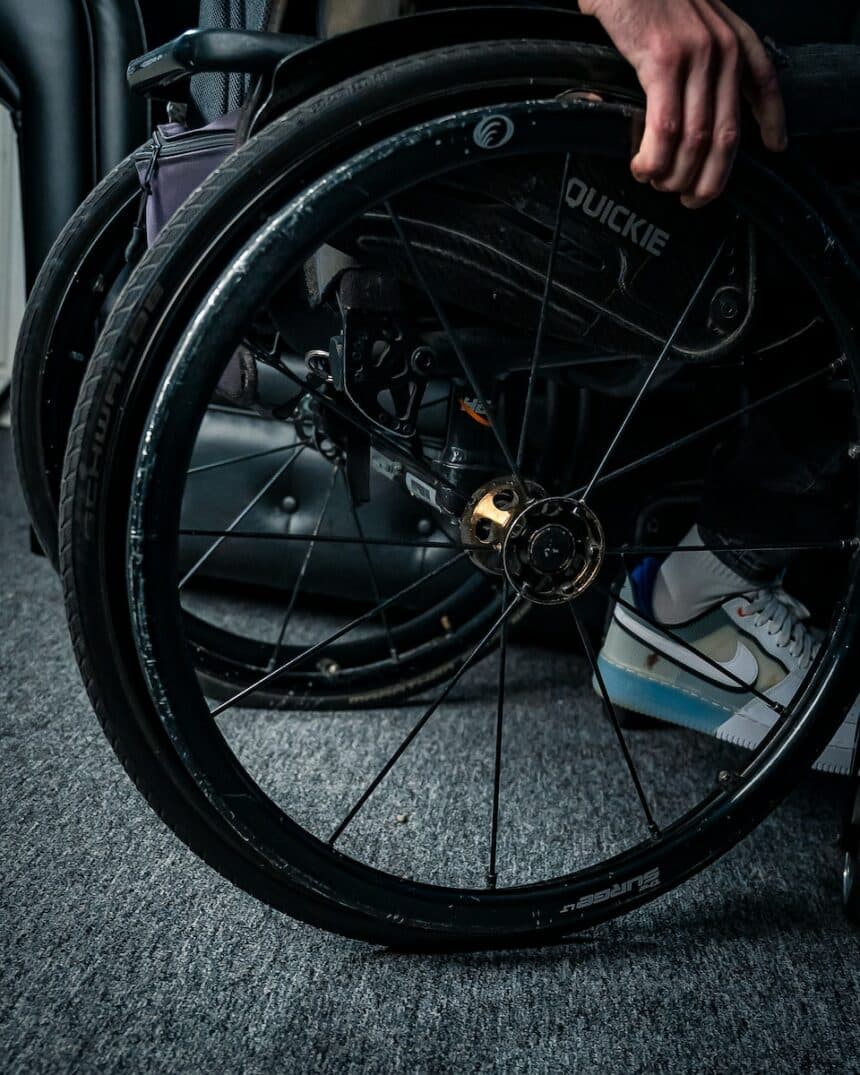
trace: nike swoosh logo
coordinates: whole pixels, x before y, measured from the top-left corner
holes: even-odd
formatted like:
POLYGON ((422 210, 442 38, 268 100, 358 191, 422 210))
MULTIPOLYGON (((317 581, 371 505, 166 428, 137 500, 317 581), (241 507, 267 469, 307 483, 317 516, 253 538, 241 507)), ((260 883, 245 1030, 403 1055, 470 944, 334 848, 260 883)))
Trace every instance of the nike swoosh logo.
POLYGON ((738 679, 747 687, 755 686, 759 673, 759 665, 755 656, 746 645, 739 641, 734 656, 728 661, 719 661, 715 659, 713 664, 634 617, 621 606, 616 606, 613 617, 625 630, 650 648, 699 676, 720 686, 735 690, 739 689, 738 679), (733 675, 724 675, 720 668, 733 675))

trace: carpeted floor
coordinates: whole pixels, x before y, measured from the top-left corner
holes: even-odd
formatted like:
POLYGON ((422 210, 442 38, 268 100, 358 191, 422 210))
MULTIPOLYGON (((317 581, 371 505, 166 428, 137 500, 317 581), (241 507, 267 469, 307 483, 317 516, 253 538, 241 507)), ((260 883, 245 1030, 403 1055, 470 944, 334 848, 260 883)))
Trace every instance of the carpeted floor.
MULTIPOLYGON (((0 994, 0 1070, 7 1072, 124 1071, 289 1072, 838 1072, 860 1070, 860 937, 841 917, 836 850, 841 783, 814 776, 738 849, 666 900, 554 950, 432 957, 398 955, 325 935, 272 912, 230 886, 177 842, 147 807, 114 759, 88 707, 69 648, 57 582, 47 564, 30 556, 6 432, 0 434, 0 756, 3 985, 0 994)), ((662 756, 687 757, 689 768, 715 761, 717 745, 683 733, 641 733, 636 745, 646 766, 662 756)), ((550 654, 543 683, 521 685, 514 712, 528 713, 533 731, 550 712, 554 679, 563 676, 563 660, 550 654)), ((250 752, 265 757, 266 725, 236 730, 250 752)), ((539 780, 536 807, 552 812, 557 785, 539 780)), ((624 790, 606 776, 603 806, 610 813, 624 790)))

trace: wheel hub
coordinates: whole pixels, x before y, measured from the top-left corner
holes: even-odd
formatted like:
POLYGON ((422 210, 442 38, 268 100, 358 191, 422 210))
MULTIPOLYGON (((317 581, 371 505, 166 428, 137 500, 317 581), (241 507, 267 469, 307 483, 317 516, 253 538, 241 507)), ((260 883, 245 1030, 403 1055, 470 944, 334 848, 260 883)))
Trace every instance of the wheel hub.
POLYGON ((563 570, 571 562, 576 550, 576 542, 571 532, 564 525, 548 524, 540 528, 532 534, 528 544, 528 556, 531 563, 543 574, 555 574, 563 570))
POLYGON ((475 563, 489 573, 505 576, 513 589, 531 603, 556 604, 568 601, 582 594, 595 578, 602 564, 605 548, 603 529, 597 516, 583 501, 566 497, 549 497, 537 483, 525 482, 524 497, 522 485, 511 478, 500 478, 486 484, 473 495, 461 522, 461 537, 475 563))
POLYGON ((568 601, 582 594, 596 577, 602 563, 605 545, 602 527, 596 515, 583 501, 565 497, 547 497, 531 503, 514 519, 506 534, 502 550, 503 568, 510 584, 522 597, 539 604, 556 604, 568 601))

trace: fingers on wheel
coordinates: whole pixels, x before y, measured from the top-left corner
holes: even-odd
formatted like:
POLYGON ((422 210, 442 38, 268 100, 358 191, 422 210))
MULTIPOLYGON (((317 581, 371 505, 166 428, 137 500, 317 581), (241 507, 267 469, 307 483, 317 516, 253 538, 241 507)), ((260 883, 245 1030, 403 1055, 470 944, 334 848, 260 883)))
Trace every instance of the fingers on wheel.
POLYGON ((694 0, 696 15, 687 22, 683 37, 657 39, 645 52, 637 72, 647 97, 645 130, 641 144, 631 163, 632 174, 641 182, 649 182, 658 189, 682 194, 682 202, 690 208, 702 206, 722 194, 733 164, 739 141, 741 91, 749 101, 767 147, 777 151, 786 145, 785 115, 775 68, 755 32, 719 0, 694 0))
POLYGON ((631 170, 637 180, 644 183, 659 181, 672 170, 677 145, 681 134, 683 118, 682 95, 682 70, 679 58, 668 47, 663 54, 651 58, 639 76, 646 94, 646 112, 645 129, 640 146, 631 163, 631 170))
POLYGON ((713 96, 712 121, 708 145, 697 172, 682 191, 682 203, 689 208, 698 208, 718 197, 725 187, 737 152, 740 130, 740 81, 743 61, 741 47, 734 29, 723 21, 716 21, 709 27, 717 44, 718 55, 712 92, 713 96))
POLYGON ((647 100, 645 130, 640 148, 630 165, 635 178, 645 182, 651 182, 657 189, 682 193, 690 192, 711 149, 715 116, 715 100, 714 83, 722 69, 722 58, 718 42, 706 21, 699 19, 689 24, 683 38, 661 41, 648 50, 638 72, 647 100))

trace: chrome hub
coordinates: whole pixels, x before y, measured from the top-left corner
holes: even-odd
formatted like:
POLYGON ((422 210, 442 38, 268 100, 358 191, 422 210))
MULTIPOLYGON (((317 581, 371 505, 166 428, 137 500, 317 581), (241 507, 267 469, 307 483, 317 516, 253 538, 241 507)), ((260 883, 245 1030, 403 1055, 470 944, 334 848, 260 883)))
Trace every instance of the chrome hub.
POLYGON ((556 604, 569 601, 583 593, 595 578, 602 563, 605 546, 604 534, 598 518, 585 503, 571 498, 547 497, 531 503, 515 518, 507 529, 502 549, 502 567, 512 588, 529 601, 540 604, 556 604))
POLYGON ((555 524, 548 524, 535 531, 529 540, 528 549, 529 561, 541 572, 547 574, 555 574, 565 569, 574 557, 576 549, 576 543, 571 532, 563 526, 555 524))
POLYGON ((460 524, 461 538, 474 563, 488 573, 506 576, 511 587, 531 603, 559 604, 579 596, 591 584, 601 567, 605 549, 603 529, 595 513, 582 501, 565 497, 549 497, 537 483, 525 482, 525 489, 511 477, 493 480, 477 490, 470 500, 460 524))
POLYGON ((545 490, 534 482, 525 482, 525 497, 522 486, 511 477, 504 477, 490 481, 475 492, 470 499, 460 523, 461 539, 475 564, 490 574, 503 574, 502 549, 507 532, 515 520, 528 505, 546 497, 545 490))

